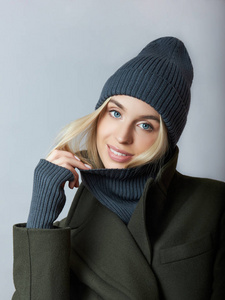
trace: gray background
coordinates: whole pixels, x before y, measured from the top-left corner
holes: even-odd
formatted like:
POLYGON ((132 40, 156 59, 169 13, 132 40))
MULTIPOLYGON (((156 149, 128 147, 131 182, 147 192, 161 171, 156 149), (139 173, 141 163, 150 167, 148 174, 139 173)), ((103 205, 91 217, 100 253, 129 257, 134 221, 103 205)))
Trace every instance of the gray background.
MULTIPOLYGON (((195 77, 192 92, 192 102, 188 122, 179 144, 180 152, 178 170, 189 175, 225 180, 224 161, 225 146, 224 141, 224 95, 225 61, 224 56, 225 0, 115 0, 111 1, 95 0, 74 0, 4 1, 0 0, 0 129, 1 151, 1 196, 0 200, 1 226, 1 268, 0 289, 1 299, 10 299, 13 292, 12 269, 12 224, 20 222, 25 222, 27 218, 32 190, 33 170, 40 158, 47 154, 58 131, 69 122, 92 111, 105 81, 120 65, 135 55, 149 42, 158 37, 169 35, 177 36, 186 44, 195 68, 195 77)), ((67 203, 60 217, 64 217, 72 200, 73 193, 67 189, 67 203)))

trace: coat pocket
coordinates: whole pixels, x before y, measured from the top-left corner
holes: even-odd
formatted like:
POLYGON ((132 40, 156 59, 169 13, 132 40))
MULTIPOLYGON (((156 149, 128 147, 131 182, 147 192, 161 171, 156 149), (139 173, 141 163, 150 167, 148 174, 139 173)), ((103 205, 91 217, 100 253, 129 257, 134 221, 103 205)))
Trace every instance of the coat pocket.
POLYGON ((200 255, 209 251, 213 248, 213 244, 212 239, 210 235, 206 235, 192 242, 180 245, 165 249, 161 249, 160 252, 160 260, 162 264, 164 264, 186 259, 194 257, 200 255))

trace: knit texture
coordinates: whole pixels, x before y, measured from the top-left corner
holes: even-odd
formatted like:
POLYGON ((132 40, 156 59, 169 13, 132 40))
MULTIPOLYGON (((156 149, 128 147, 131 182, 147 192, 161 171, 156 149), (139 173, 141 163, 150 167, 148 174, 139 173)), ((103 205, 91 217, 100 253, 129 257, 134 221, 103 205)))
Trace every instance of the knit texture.
POLYGON ((140 167, 124 169, 102 169, 80 170, 81 175, 83 184, 87 187, 94 196, 105 206, 118 215, 121 220, 127 225, 143 192, 144 187, 146 182, 149 177, 155 177, 158 169, 156 165, 150 164, 140 167))
POLYGON ((66 198, 65 195, 64 190, 61 186, 63 182, 68 181, 72 181, 74 178, 72 172, 67 169, 54 164, 46 160, 41 159, 34 172, 33 188, 32 199, 27 224, 27 228, 52 228, 54 222, 62 210, 64 206, 66 198))
POLYGON ((193 77, 193 67, 188 53, 183 43, 179 39, 172 37, 162 37, 150 43, 135 57, 126 63, 115 72, 107 81, 104 86, 97 104, 96 109, 102 105, 107 98, 114 95, 128 95, 142 100, 150 105, 161 115, 163 120, 167 128, 170 145, 173 149, 177 143, 186 123, 188 113, 190 104, 190 89, 193 77))

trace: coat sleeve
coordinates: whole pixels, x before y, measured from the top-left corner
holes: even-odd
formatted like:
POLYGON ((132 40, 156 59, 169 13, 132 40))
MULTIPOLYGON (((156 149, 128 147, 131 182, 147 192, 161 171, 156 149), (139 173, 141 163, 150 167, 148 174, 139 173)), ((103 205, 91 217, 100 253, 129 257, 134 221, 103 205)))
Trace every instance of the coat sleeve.
POLYGON ((26 224, 18 224, 13 227, 13 239, 14 261, 13 271, 14 277, 15 292, 12 298, 14 300, 26 300, 30 299, 41 300, 45 299, 64 300, 70 300, 70 270, 69 266, 70 244, 70 228, 38 229, 30 229, 26 228, 26 224))
POLYGON ((219 235, 220 233, 220 238, 214 266, 213 283, 213 290, 211 298, 211 300, 221 300, 225 299, 225 211, 221 220, 219 235))

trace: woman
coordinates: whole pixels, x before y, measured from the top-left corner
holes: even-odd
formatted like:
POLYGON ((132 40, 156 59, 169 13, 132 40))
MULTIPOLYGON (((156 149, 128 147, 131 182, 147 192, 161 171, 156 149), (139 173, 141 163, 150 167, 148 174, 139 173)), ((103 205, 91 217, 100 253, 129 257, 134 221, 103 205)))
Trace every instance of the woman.
POLYGON ((41 160, 35 170, 32 201, 27 224, 14 225, 14 279, 16 290, 12 299, 127 299, 144 300, 148 299, 189 300, 211 299, 218 300, 225 298, 225 278, 224 183, 208 179, 192 178, 179 174, 176 170, 178 149, 176 145, 185 125, 190 103, 190 91, 193 75, 192 64, 184 44, 178 39, 171 37, 164 37, 151 42, 136 56, 116 71, 108 80, 104 86, 99 100, 93 113, 67 126, 60 136, 58 143, 46 160, 41 160), (60 222, 53 223, 60 213, 65 203, 64 185, 67 180, 71 189, 79 186, 77 168, 81 171, 82 183, 77 192, 67 217, 60 222))

